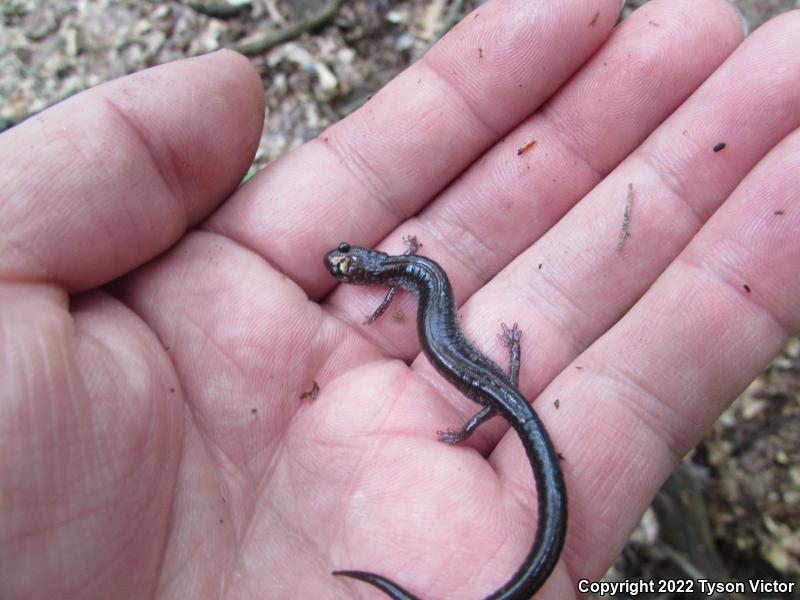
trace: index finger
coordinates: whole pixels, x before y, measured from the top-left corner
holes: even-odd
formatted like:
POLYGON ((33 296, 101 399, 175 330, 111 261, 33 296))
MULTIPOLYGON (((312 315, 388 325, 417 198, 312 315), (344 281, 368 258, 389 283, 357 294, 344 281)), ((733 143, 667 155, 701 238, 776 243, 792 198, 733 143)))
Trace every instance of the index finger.
POLYGON ((343 238, 370 246, 425 204, 499 138, 539 106, 604 42, 620 12, 620 0, 602 0, 588 4, 582 0, 541 3, 513 0, 509 2, 490 2, 471 13, 417 63, 402 73, 359 110, 315 139, 264 169, 206 224, 256 251, 316 296, 332 285, 330 279, 322 279, 321 256, 343 238))

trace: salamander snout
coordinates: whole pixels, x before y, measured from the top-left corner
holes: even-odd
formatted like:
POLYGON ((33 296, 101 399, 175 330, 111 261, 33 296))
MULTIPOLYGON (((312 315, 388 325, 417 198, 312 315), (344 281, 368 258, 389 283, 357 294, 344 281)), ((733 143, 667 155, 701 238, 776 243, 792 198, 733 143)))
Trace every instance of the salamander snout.
POLYGON ((350 266, 352 259, 349 253, 352 250, 349 244, 343 242, 335 249, 327 253, 324 258, 324 263, 328 271, 336 278, 345 282, 349 281, 349 276, 350 266))
POLYGON ((324 258, 324 263, 327 270, 340 281, 347 283, 357 283, 367 284, 375 282, 380 273, 387 255, 378 251, 356 246, 352 246, 346 242, 342 242, 334 249, 328 252, 324 258))

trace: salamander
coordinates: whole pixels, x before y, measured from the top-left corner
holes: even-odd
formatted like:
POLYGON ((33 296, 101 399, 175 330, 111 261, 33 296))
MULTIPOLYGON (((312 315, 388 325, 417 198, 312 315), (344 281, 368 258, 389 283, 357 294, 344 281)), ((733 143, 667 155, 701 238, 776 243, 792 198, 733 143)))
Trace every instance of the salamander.
MULTIPOLYGON (((447 444, 456 444, 467 438, 479 425, 495 415, 504 417, 520 437, 534 473, 538 503, 538 525, 532 546, 522 564, 507 582, 486 599, 528 599, 543 585, 555 567, 564 543, 567 519, 567 496, 559 459, 544 425, 518 388, 520 333, 516 325, 509 329, 504 324, 501 339, 511 350, 511 365, 508 373, 469 342, 459 326, 451 284, 444 270, 430 258, 417 255, 418 244, 415 237, 409 237, 407 251, 400 256, 343 243, 325 255, 325 267, 341 283, 390 286, 381 306, 367 320, 368 325, 383 314, 400 287, 415 294, 418 303, 417 328, 421 348, 436 370, 470 400, 482 406, 460 431, 438 432, 440 439, 447 444)), ((334 575, 350 577, 372 584, 396 600, 412 600, 417 598, 384 576, 365 571, 337 570, 334 575)))

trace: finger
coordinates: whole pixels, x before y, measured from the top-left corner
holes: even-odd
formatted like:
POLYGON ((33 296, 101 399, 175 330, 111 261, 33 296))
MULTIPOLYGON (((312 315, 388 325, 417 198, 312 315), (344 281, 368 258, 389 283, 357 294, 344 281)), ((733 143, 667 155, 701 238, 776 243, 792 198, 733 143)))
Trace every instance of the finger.
MULTIPOLYGON (((740 22, 729 4, 724 1, 652 1, 617 28, 604 46, 546 106, 511 132, 417 217, 402 224, 382 247, 394 252, 403 234, 415 233, 425 246, 421 252, 440 261, 452 280, 457 300, 466 298, 554 225, 575 204, 632 151, 706 79, 738 44, 742 34, 740 22), (525 140, 538 140, 528 152, 517 155, 525 140)), ((516 271, 525 288, 536 286, 542 280, 557 280, 564 294, 570 289, 562 284, 576 265, 564 264, 579 256, 587 271, 600 266, 594 250, 566 243, 563 228, 554 242, 549 242, 516 271)), ((402 328, 387 318, 366 332, 391 353, 412 357, 418 347, 413 326, 402 328)), ((355 325, 361 323, 380 293, 344 288, 336 291, 329 301, 338 313, 355 325)), ((501 318, 515 322, 528 308, 498 316, 496 306, 505 306, 508 296, 496 297, 491 302, 493 314, 484 324, 488 328, 476 334, 482 341, 493 337, 501 318)), ((625 199, 626 180, 620 190, 604 189, 612 202, 602 207, 614 220, 609 239, 616 240, 625 199)), ((570 228, 573 233, 593 230, 597 214, 570 228)), ((400 298, 395 308, 413 315, 412 300, 400 298)), ((582 269, 574 283, 592 281, 582 269)), ((728 185, 732 186, 743 171, 734 169, 728 185)), ((561 297, 555 307, 570 307, 561 297)), ((675 146, 674 130, 666 143, 675 146)))
POLYGON ((485 150, 550 96, 603 42, 619 14, 619 0, 601 0, 589 6, 581 0, 548 3, 513 2, 490 2, 470 14, 423 58, 400 75, 359 110, 311 142, 268 167, 236 194, 235 200, 209 222, 208 227, 255 250, 316 296, 333 285, 321 266, 321 256, 343 238, 371 245, 426 203, 485 150))
POLYGON ((169 247, 188 227, 204 216, 236 187, 251 161, 258 141, 263 115, 261 82, 247 60, 229 51, 153 68, 91 89, 29 120, 0 136, 0 184, 7 200, 0 204, 0 276, 8 280, 49 281, 63 285, 73 292, 102 284, 136 267, 169 247))
MULTIPOLYGON (((575 577, 597 578, 623 546, 643 510, 681 456, 698 441, 705 429, 781 348, 789 332, 796 331, 800 322, 800 282, 795 275, 800 264, 800 205, 795 194, 800 182, 800 129, 775 148, 740 185, 727 202, 625 318, 583 354, 548 387, 537 405, 562 455, 569 489, 570 522, 566 558, 575 577), (559 397, 559 410, 552 404, 559 397)), ((501 472, 529 488, 530 483, 522 480, 524 455, 510 438, 500 445, 495 456, 501 472)))

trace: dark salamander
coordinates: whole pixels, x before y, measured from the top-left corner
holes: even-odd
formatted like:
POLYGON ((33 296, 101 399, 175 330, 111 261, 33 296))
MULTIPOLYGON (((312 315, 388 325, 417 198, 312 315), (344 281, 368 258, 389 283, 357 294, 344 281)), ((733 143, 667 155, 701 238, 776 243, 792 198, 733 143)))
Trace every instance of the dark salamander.
MULTIPOLYGON (((495 415, 504 417, 520 437, 534 472, 538 501, 539 521, 532 547, 524 561, 508 582, 486 599, 528 599, 541 587, 554 568, 564 544, 567 515, 567 496, 557 454, 541 421, 518 389, 519 345, 520 333, 515 324, 511 330, 503 326, 502 340, 511 350, 511 365, 508 375, 494 362, 478 350, 465 338, 458 324, 452 289, 446 274, 438 264, 428 258, 414 255, 418 246, 415 237, 407 240, 409 248, 405 254, 396 256, 343 243, 326 255, 324 261, 329 272, 341 282, 366 285, 383 284, 390 287, 385 299, 366 323, 371 323, 385 311, 399 287, 411 291, 418 300, 418 335, 422 349, 437 371, 467 397, 483 407, 460 431, 439 432, 440 440, 453 445, 466 438, 484 421, 495 415)), ((345 570, 333 574, 362 580, 380 589, 396 600, 411 600, 417 598, 383 576, 363 571, 345 570)))

